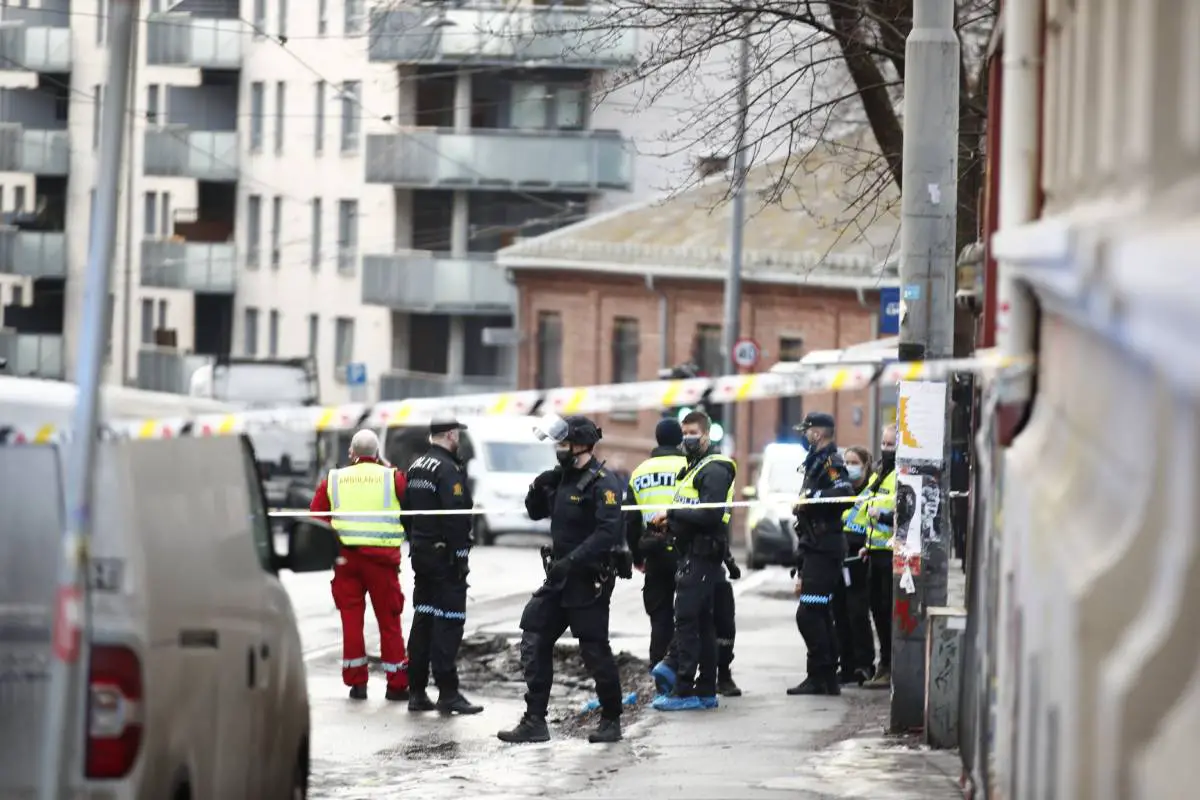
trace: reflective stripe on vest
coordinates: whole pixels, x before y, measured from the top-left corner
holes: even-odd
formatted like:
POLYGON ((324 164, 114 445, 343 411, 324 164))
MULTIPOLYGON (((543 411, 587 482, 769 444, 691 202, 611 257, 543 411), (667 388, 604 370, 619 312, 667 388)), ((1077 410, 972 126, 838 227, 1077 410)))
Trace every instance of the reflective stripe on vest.
MULTIPOLYGON (((677 482, 674 502, 684 504, 696 504, 700 502, 698 490, 694 484, 694 480, 704 466, 713 462, 724 462, 731 465, 736 478, 736 461, 724 455, 709 455, 704 457, 677 482)), ((732 502, 734 495, 734 481, 731 481, 725 502, 732 502)), ((727 507, 721 521, 726 525, 731 521, 731 510, 727 507)))
POLYGON ((345 468, 330 470, 327 482, 332 517, 332 525, 343 545, 352 546, 400 547, 404 536, 404 528, 398 515, 383 512, 400 511, 400 503, 395 490, 395 470, 372 462, 361 462, 345 468), (356 516, 339 516, 338 512, 356 512, 356 516), (381 512, 375 516, 365 512, 381 512))
MULTIPOLYGON (((896 474, 894 470, 882 481, 873 496, 868 501, 864 509, 864 514, 867 506, 876 508, 883 512, 894 513, 895 502, 896 474)), ((889 543, 893 534, 893 526, 868 518, 868 540, 867 547, 871 550, 890 550, 889 543)))
MULTIPOLYGON (((635 505, 670 505, 675 498, 677 476, 686 465, 686 458, 682 455, 663 455, 649 458, 642 462, 633 472, 630 479, 635 505)), ((646 522, 662 511, 642 510, 643 521, 646 522)))

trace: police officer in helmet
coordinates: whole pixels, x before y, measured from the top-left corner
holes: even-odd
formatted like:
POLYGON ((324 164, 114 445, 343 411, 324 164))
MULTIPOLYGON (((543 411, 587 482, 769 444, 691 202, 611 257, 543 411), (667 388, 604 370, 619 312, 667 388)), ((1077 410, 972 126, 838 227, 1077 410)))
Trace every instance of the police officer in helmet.
MULTIPOLYGON (((796 568, 798 603, 796 622, 807 648, 807 675, 803 682, 787 690, 788 695, 839 695, 841 691, 837 673, 838 655, 831 603, 838 581, 843 581, 842 565, 846 552, 846 539, 842 532, 841 516, 848 505, 836 503, 799 504, 794 509, 799 544, 796 568)), ((855 493, 836 443, 834 416, 820 412, 810 412, 796 429, 803 434, 808 444, 800 500, 850 497, 855 493)))
POLYGON ((498 738, 509 743, 546 742, 550 737, 546 719, 552 685, 554 645, 569 627, 578 641, 580 653, 594 680, 602 715, 598 728, 588 736, 591 743, 618 742, 621 738, 622 697, 619 672, 609 642, 610 601, 616 578, 612 555, 623 548, 621 503, 624 486, 595 457, 592 451, 601 438, 601 430, 590 420, 581 416, 546 417, 537 428, 538 437, 555 442, 559 466, 538 476, 530 486, 524 503, 532 520, 550 518, 552 544, 546 559, 546 581, 533 595, 521 616, 521 661, 527 686, 525 714, 514 729, 498 732, 498 738))

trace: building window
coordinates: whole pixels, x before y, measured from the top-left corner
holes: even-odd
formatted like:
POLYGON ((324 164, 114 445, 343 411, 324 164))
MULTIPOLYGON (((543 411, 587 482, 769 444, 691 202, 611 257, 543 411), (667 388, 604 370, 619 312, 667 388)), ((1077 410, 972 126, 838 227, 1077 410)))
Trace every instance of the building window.
POLYGON ((287 0, 279 0, 278 7, 277 30, 279 38, 286 38, 287 31, 288 4, 287 0))
POLYGON ((92 145, 94 150, 98 148, 100 142, 101 128, 102 110, 104 95, 103 86, 99 85, 94 85, 93 90, 93 130, 92 145))
POLYGON ((23 286, 19 285, 13 285, 11 293, 11 304, 19 307, 24 305, 23 300, 23 286))
POLYGON ((103 45, 107 43, 107 36, 108 4, 107 0, 97 0, 97 17, 96 40, 96 45, 103 45))
POLYGON ((158 329, 167 329, 167 318, 168 302, 165 300, 159 300, 158 303, 157 325, 158 329))
POLYGON ((246 307, 244 310, 244 349, 245 355, 252 357, 257 356, 257 345, 259 314, 258 309, 253 307, 246 307))
POLYGON ((638 380, 638 366, 640 347, 640 338, 638 321, 636 318, 618 317, 614 321, 612 340, 612 382, 617 383, 634 382, 638 380))
POLYGON ((536 366, 535 383, 537 389, 549 389, 561 387, 563 382, 562 370, 563 342, 563 329, 561 316, 558 312, 544 311, 538 313, 536 348, 536 366))
POLYGON ((310 244, 311 248, 310 255, 310 265, 313 272, 318 271, 321 259, 322 241, 322 199, 313 197, 312 204, 311 231, 310 244))
POLYGON ((158 220, 158 201, 157 193, 153 192, 146 192, 144 196, 144 234, 146 238, 154 238, 156 235, 156 227, 158 220))
POLYGON ((722 330, 720 325, 708 324, 697 324, 693 348, 693 360, 700 371, 710 376, 719 376, 725 373, 725 362, 722 356, 721 336, 722 330))
POLYGON ((323 153, 323 146, 325 135, 325 120, 326 86, 325 81, 318 81, 315 85, 314 143, 314 152, 319 155, 323 153))
POLYGON ((258 195, 249 195, 247 205, 247 245, 246 262, 248 267, 257 268, 260 263, 260 257, 262 225, 262 198, 258 195))
POLYGON ((354 322, 353 318, 338 317, 335 321, 335 350, 334 355, 335 367, 339 369, 345 368, 353 359, 354 345, 354 322))
POLYGON ((342 83, 341 98, 341 153, 353 153, 358 151, 359 145, 360 113, 359 96, 361 84, 357 81, 347 81, 342 83))
POLYGON ((152 84, 147 86, 147 105, 146 120, 148 124, 157 124, 160 111, 160 99, 161 87, 157 84, 152 84))
POLYGON ((272 203, 272 235, 271 266, 275 269, 279 269, 281 262, 282 237, 281 236, 282 220, 283 200, 282 196, 274 196, 272 203))
POLYGON ((318 356, 319 338, 319 315, 311 313, 308 317, 308 355, 314 359, 318 356))
POLYGON ((325 36, 328 32, 328 0, 319 0, 318 5, 318 36, 325 36))
POLYGON ((263 136, 265 105, 265 84, 261 82, 253 82, 251 86, 250 109, 250 152, 261 152, 263 144, 263 136))
POLYGON ((353 273, 355 269, 358 249, 358 200, 340 200, 338 204, 338 271, 346 273, 353 273))
POLYGON ((272 309, 269 313, 268 346, 268 356, 272 358, 277 357, 279 352, 280 314, 278 310, 272 309))
POLYGON ((283 153, 284 143, 286 96, 286 83, 277 81, 276 88, 275 119, 274 144, 274 150, 276 155, 280 155, 283 153))
POLYGON ((154 343, 154 322, 153 318, 154 308, 154 301, 151 299, 141 299, 141 339, 142 343, 148 345, 154 343))
POLYGON ((357 35, 363 33, 364 23, 364 11, 363 0, 346 0, 345 7, 345 20, 344 31, 346 36, 357 35))
POLYGON ((160 205, 161 219, 160 232, 163 237, 169 238, 174 235, 173 223, 171 213, 171 197, 169 192, 162 192, 160 205))
MULTIPOLYGON (((803 396, 779 398, 777 437, 781 439, 790 439, 796 437, 793 428, 801 422, 804 415, 803 396)), ((779 352, 778 361, 783 362, 792 362, 801 360, 804 355, 804 343, 802 338, 796 337, 779 337, 779 352)))
POLYGON ((253 21, 254 34, 255 38, 263 38, 266 34, 265 30, 267 23, 267 0, 254 0, 253 21))

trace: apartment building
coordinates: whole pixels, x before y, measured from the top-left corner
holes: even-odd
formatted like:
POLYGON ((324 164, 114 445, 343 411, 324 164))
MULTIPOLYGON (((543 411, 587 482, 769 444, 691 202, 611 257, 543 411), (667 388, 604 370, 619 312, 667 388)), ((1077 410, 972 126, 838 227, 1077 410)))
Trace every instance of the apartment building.
MULTIPOLYGON (((113 325, 106 380, 166 391, 187 391, 192 370, 214 356, 315 357, 324 401, 336 402, 360 396, 385 399, 492 390, 515 383, 515 288, 492 254, 519 238, 543 233, 584 217, 606 193, 637 194, 633 151, 625 133, 592 130, 592 97, 600 75, 636 57, 634 37, 569 32, 586 9, 539 3, 448 7, 345 0, 145 0, 138 28, 136 91, 132 96, 110 309, 113 325), (366 390, 346 384, 364 371, 348 365, 365 365, 366 390)), ((12 373, 61 378, 72 373, 98 164, 99 133, 109 55, 108 0, 10 0, 0 11, 0 352, 12 373)))

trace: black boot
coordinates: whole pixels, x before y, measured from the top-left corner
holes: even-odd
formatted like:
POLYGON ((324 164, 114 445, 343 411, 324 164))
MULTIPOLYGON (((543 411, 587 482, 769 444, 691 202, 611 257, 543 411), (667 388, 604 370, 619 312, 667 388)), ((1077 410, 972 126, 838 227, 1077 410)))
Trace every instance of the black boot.
POLYGON ((508 743, 538 743, 550 741, 550 735, 545 716, 526 713, 514 729, 498 732, 497 737, 502 741, 508 743))
POLYGON ((602 717, 595 731, 589 734, 588 739, 589 743, 614 743, 622 740, 622 731, 620 722, 618 718, 604 718, 602 717))
POLYGON ((873 678, 874 672, 873 668, 864 667, 860 667, 855 670, 856 682, 860 687, 864 685, 873 678))
POLYGON ((826 693, 823 681, 810 674, 799 684, 786 690, 787 694, 792 696, 807 695, 822 695, 826 693))
POLYGON ((742 695, 742 690, 737 686, 732 677, 731 673, 726 672, 718 676, 717 690, 718 694, 728 697, 738 697, 742 695))
POLYGON ((849 669, 842 669, 836 673, 838 682, 843 685, 847 684, 856 683, 859 679, 853 670, 849 669))
POLYGON ((386 700, 393 702, 407 702, 410 698, 410 691, 406 688, 402 689, 389 687, 386 691, 386 700))
POLYGON ((461 693, 458 693, 448 698, 440 696, 436 704, 436 707, 440 714, 449 715, 455 714, 464 715, 472 715, 482 712, 484 707, 470 703, 461 693))
POLYGON ((368 696, 366 684, 361 684, 350 687, 349 698, 353 700, 366 700, 368 696))
POLYGON ((841 684, 839 680, 837 672, 831 668, 824 673, 823 677, 820 681, 823 686, 824 692, 817 692, 832 696, 837 696, 841 695, 841 684))
POLYGON ((433 711, 436 707, 433 701, 429 697, 425 689, 411 689, 408 704, 408 710, 411 712, 422 712, 433 711))

